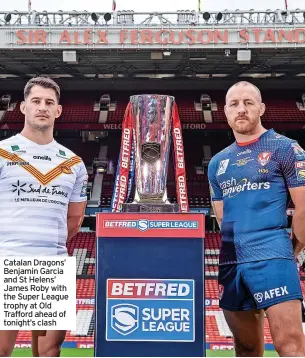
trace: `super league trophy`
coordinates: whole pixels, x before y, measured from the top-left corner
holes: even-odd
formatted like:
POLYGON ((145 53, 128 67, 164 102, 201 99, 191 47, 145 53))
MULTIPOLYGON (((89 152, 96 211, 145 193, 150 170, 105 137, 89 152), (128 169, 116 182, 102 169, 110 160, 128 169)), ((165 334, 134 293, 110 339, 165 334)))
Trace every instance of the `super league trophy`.
POLYGON ((162 95, 136 95, 130 97, 134 151, 135 171, 135 194, 133 203, 126 203, 122 204, 122 211, 127 212, 179 212, 179 208, 178 204, 171 204, 167 198, 167 191, 166 187, 169 156, 171 143, 172 113, 175 98, 170 96, 162 95))

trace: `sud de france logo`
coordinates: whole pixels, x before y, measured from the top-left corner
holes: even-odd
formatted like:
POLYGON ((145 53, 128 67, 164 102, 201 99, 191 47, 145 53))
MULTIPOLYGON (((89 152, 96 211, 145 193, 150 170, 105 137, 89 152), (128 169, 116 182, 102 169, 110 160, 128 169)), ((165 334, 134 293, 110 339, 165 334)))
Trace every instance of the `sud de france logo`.
POLYGON ((131 304, 119 304, 111 307, 111 326, 114 330, 120 334, 125 336, 129 334, 138 329, 139 325, 139 307, 131 304))

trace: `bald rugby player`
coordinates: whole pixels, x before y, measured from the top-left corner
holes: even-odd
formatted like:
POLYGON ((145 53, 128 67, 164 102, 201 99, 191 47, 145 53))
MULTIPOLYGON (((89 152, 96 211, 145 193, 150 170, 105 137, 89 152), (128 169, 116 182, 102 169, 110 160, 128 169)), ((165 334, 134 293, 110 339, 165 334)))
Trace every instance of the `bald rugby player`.
POLYGON ((259 89, 250 83, 243 81, 235 84, 228 91, 226 97, 225 114, 236 139, 234 143, 214 156, 209 164, 208 173, 213 208, 222 233, 222 241, 219 260, 219 292, 220 306, 234 337, 235 352, 237 356, 264 356, 264 313, 266 314, 275 348, 279 356, 305 356, 305 341, 302 327, 301 312, 302 293, 295 258, 305 246, 305 152, 296 141, 276 133, 273 129, 267 130, 262 126, 261 117, 266 110, 259 89), (287 197, 289 193, 295 205, 291 237, 287 231, 287 220, 286 209, 287 197))

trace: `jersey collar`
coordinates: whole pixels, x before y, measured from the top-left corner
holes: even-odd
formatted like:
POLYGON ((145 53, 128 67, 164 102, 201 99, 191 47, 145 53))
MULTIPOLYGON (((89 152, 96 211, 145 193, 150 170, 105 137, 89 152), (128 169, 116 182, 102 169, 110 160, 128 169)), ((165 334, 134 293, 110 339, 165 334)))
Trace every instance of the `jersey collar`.
POLYGON ((22 135, 23 134, 18 133, 17 135, 16 133, 16 137, 32 145, 33 146, 38 146, 40 148, 47 148, 51 146, 56 142, 54 138, 53 138, 52 142, 51 142, 47 144, 39 144, 29 139, 22 135))
POLYGON ((257 142, 262 138, 268 135, 275 130, 271 129, 270 129, 265 132, 259 137, 250 141, 246 142, 237 142, 236 140, 236 145, 240 147, 242 147, 250 145, 257 142))

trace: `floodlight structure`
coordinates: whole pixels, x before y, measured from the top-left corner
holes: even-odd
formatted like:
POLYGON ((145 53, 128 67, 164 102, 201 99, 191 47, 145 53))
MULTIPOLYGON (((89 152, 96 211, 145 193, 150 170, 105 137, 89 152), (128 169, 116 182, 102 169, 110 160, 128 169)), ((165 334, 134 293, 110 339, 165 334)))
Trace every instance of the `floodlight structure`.
MULTIPOLYGON (((305 20, 305 9, 288 10, 284 9, 257 11, 253 10, 243 11, 238 9, 234 11, 226 10, 220 11, 206 11, 202 14, 192 10, 180 10, 173 12, 135 12, 130 10, 118 11, 114 20, 114 24, 123 25, 129 25, 137 27, 143 25, 165 25, 173 27, 181 25, 203 26, 220 25, 250 25, 285 24, 304 24, 305 20)), ((112 14, 108 12, 104 13, 94 12, 90 13, 86 11, 65 11, 49 12, 45 11, 32 11, 31 17, 27 11, 0 12, 0 26, 26 26, 34 24, 38 26, 64 26, 85 27, 97 24, 101 26, 107 25, 112 18, 112 14)))

